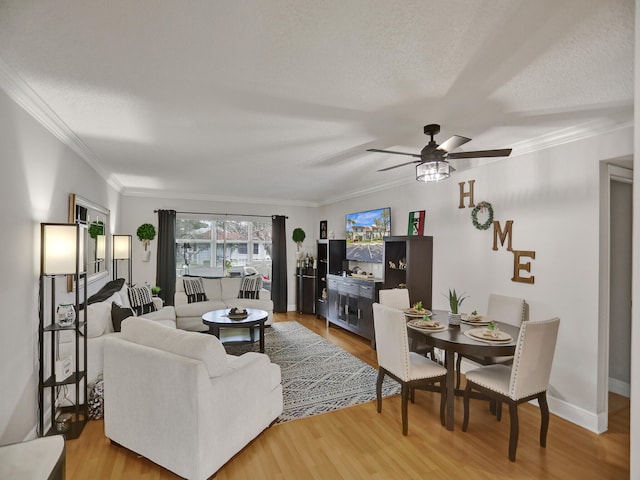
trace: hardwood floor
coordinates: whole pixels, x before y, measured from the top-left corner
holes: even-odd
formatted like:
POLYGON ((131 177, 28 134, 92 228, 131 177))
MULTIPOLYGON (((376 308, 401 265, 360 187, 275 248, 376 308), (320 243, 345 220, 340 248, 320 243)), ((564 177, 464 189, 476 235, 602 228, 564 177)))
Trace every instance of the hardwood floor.
MULTIPOLYGON (((384 400, 381 414, 377 414, 374 402, 273 426, 265 431, 225 465, 214 477, 219 480, 274 479, 393 479, 401 478, 474 479, 620 479, 629 477, 629 400, 613 395, 608 432, 598 436, 552 414, 546 450, 538 445, 540 416, 537 407, 527 404, 519 406, 520 432, 516 463, 508 461, 509 415, 499 422, 489 414, 486 402, 472 401, 469 428, 465 434, 461 430, 463 410, 461 397, 455 401, 455 431, 449 432, 439 424, 438 401, 434 393, 418 391, 414 403, 409 405, 409 436, 401 435, 400 398, 396 396, 384 400)), ((110 443, 103 435, 103 421, 90 421, 79 439, 67 441, 67 479, 176 479, 175 475, 130 451, 110 443)), ((324 322, 312 315, 276 314, 276 321, 297 321, 376 368, 376 355, 367 341, 335 327, 327 329, 324 322)))

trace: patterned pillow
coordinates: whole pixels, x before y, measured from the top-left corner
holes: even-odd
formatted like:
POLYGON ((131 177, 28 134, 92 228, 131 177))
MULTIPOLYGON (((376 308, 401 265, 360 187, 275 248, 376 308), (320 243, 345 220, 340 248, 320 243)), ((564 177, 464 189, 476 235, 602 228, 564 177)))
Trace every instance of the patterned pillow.
POLYGON ((153 304, 151 291, 149 287, 146 286, 138 287, 133 286, 128 288, 128 296, 130 305, 136 315, 140 315, 156 311, 155 305, 153 304))
POLYGON ((198 277, 194 278, 183 278, 184 289, 187 296, 188 303, 192 303, 206 301, 208 300, 205 293, 202 278, 198 277))
POLYGON ((243 277, 241 283, 238 298, 244 298, 259 299, 259 293, 262 287, 262 277, 259 275, 249 275, 243 277))

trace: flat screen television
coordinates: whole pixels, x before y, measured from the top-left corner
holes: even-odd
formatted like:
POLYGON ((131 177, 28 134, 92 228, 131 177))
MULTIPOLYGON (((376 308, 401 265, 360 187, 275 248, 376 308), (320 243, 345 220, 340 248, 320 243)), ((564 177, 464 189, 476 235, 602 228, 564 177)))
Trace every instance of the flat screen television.
POLYGON ((383 237, 391 235, 391 224, 390 207, 386 207, 373 210, 347 214, 346 217, 346 259, 355 261, 375 263, 382 263, 383 259, 383 237))

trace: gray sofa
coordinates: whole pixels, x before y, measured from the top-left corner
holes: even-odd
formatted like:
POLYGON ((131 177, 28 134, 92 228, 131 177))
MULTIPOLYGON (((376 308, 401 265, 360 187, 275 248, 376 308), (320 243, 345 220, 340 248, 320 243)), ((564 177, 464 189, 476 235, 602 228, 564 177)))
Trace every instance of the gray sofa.
POLYGON ((202 278, 204 288, 207 300, 193 303, 189 303, 185 291, 183 277, 178 276, 176 280, 176 289, 174 301, 177 328, 192 331, 207 331, 208 327, 202 322, 202 315, 209 311, 234 307, 262 309, 268 313, 268 319, 264 325, 269 325, 273 323, 273 304, 269 291, 263 288, 259 293, 259 298, 255 299, 249 298, 238 298, 243 277, 207 278, 202 278))

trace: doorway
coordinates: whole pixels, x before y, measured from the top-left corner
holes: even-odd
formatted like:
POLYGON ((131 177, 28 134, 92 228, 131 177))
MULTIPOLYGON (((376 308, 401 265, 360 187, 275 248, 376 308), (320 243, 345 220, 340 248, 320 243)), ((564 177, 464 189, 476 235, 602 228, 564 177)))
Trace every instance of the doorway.
POLYGON ((599 341, 599 409, 599 432, 623 429, 629 430, 629 425, 631 345, 631 315, 632 233, 633 220, 632 215, 633 197, 632 170, 609 164, 603 166, 601 181, 601 213, 600 235, 601 245, 601 279, 599 341))

